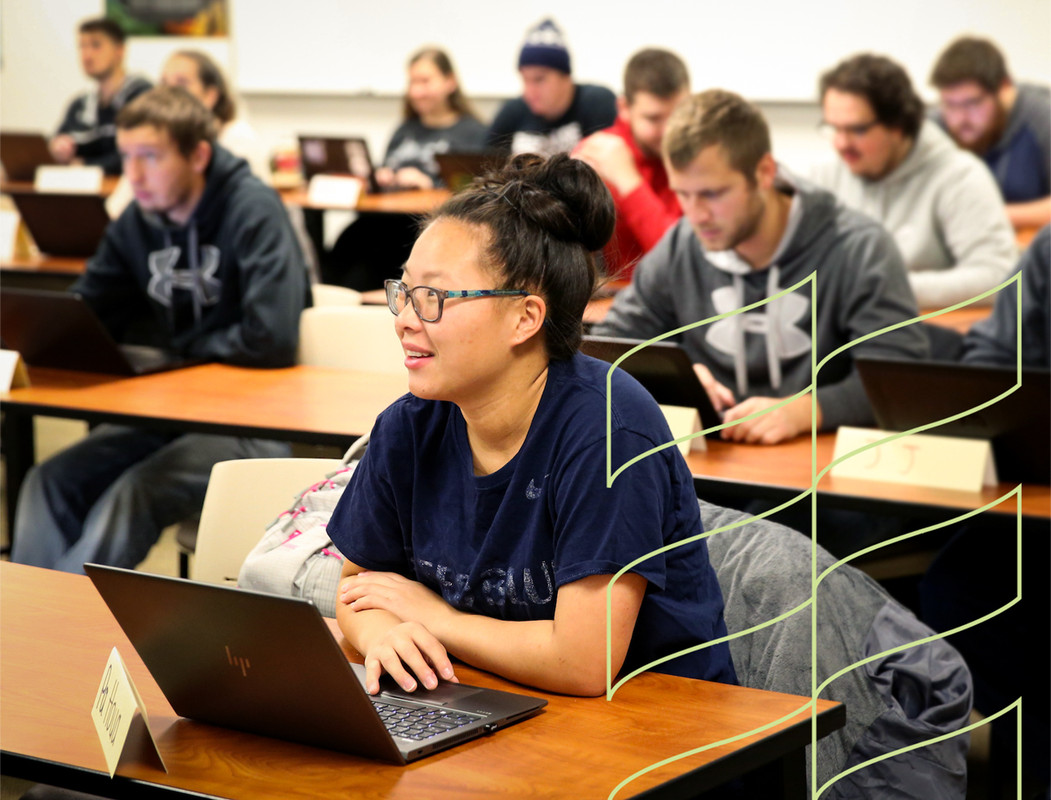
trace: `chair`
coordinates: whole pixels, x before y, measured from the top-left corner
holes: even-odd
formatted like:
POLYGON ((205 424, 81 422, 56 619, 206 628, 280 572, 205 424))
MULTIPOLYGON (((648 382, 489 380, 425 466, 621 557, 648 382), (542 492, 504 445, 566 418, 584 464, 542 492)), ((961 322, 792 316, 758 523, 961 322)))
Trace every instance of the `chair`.
POLYGON ((404 354, 394 329, 394 318, 385 306, 324 306, 305 309, 300 318, 298 363, 333 368, 404 374, 404 354))
POLYGON ((311 286, 314 307, 345 306, 359 306, 362 302, 362 297, 360 292, 350 288, 331 284, 316 283, 311 286))
MULTIPOLYGON (((847 725, 819 742, 817 788, 844 770, 889 752, 959 730, 968 724, 972 697, 972 679, 961 655, 942 638, 855 667, 828 685, 820 697, 846 703, 847 725)), ((743 526, 712 535, 708 540, 709 557, 723 593, 725 623, 730 634, 758 625, 800 605, 811 596, 811 540, 793 529, 700 501, 705 531, 743 520, 743 526)), ((818 642, 815 664, 819 683, 843 668, 888 649, 925 638, 934 633, 872 579, 853 566, 843 565, 826 577, 817 589, 818 642)), ((822 796, 823 800, 887 796, 888 787, 895 787, 893 797, 923 797, 927 800, 962 799, 966 792, 967 735, 958 735, 867 766, 834 783, 822 796)), ((775 624, 729 642, 739 682, 748 687, 811 696, 811 608, 807 608, 775 624)), ((820 546, 817 555, 818 575, 834 563, 835 559, 820 546)), ((813 781, 809 752, 806 762, 808 781, 813 781)))
MULTIPOLYGON (((306 308, 301 314, 297 362, 301 364, 341 369, 396 373, 404 373, 404 354, 394 330, 394 318, 386 307, 353 305, 329 306, 306 308)), ((195 519, 181 522, 176 531, 176 541, 179 551, 179 573, 181 577, 189 577, 189 556, 195 553, 199 522, 195 519)), ((265 526, 255 526, 252 531, 253 535, 259 535, 265 526)))
POLYGON ((292 501, 302 490, 340 467, 340 459, 298 458, 262 458, 225 461, 213 465, 199 523, 197 527, 192 578, 202 582, 231 585, 236 584, 238 573, 246 555, 258 541, 267 527, 292 501))

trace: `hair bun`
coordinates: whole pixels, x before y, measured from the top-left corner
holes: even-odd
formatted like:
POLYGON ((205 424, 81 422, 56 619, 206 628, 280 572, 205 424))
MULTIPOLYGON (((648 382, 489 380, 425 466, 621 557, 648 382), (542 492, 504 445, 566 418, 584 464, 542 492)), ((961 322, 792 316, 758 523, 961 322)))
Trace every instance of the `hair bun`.
POLYGON ((597 251, 604 247, 612 235, 615 222, 615 210, 611 194, 592 167, 563 153, 545 159, 537 154, 524 154, 512 158, 500 173, 490 177, 503 186, 501 190, 510 203, 529 220, 563 241, 577 242, 589 251, 597 251))

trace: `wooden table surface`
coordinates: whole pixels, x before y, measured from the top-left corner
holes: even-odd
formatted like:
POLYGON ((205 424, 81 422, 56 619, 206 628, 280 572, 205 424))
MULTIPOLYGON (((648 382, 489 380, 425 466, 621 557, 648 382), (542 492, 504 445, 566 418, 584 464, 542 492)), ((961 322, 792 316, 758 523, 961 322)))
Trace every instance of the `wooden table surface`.
POLYGON ((346 206, 322 205, 315 204, 310 201, 309 194, 305 186, 291 189, 281 189, 279 193, 286 204, 299 206, 303 208, 321 210, 353 210, 369 213, 386 213, 425 214, 433 210, 452 195, 447 189, 437 189, 376 193, 362 193, 356 206, 352 209, 346 206))
MULTIPOLYGON (((802 753, 811 736, 810 699, 646 672, 629 682, 611 699, 563 697, 525 689, 550 701, 543 713, 507 729, 403 767, 205 725, 177 718, 87 578, 4 562, 0 567, 3 655, 0 665, 0 722, 5 774, 139 797, 160 796, 159 789, 170 788, 229 798, 431 798, 457 800, 468 797, 607 798, 622 781, 666 758, 755 730, 782 718, 788 719, 770 730, 678 760, 629 782, 615 797, 629 797, 692 772, 689 785, 697 792, 753 765, 802 753), (118 648, 144 700, 168 773, 162 772, 139 754, 122 760, 116 781, 111 784, 89 712, 111 647, 118 648)), ((817 703, 819 735, 843 725, 844 706, 822 700, 817 703)), ((464 683, 516 690, 515 686, 493 676, 464 666, 457 669, 464 683)), ((309 680, 309 664, 298 679, 309 680)))

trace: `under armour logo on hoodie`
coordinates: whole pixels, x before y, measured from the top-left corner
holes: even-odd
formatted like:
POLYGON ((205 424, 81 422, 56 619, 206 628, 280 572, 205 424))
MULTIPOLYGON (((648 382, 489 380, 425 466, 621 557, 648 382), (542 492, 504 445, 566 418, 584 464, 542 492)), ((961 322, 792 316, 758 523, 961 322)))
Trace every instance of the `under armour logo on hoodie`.
POLYGON ((206 244, 199 247, 199 259, 192 269, 175 269, 181 254, 181 248, 177 246, 168 247, 162 250, 151 252, 148 257, 148 265, 151 276, 147 289, 149 296, 166 307, 172 307, 172 294, 175 288, 193 293, 196 306, 213 305, 219 301, 222 284, 215 276, 219 268, 221 253, 215 245, 206 244))

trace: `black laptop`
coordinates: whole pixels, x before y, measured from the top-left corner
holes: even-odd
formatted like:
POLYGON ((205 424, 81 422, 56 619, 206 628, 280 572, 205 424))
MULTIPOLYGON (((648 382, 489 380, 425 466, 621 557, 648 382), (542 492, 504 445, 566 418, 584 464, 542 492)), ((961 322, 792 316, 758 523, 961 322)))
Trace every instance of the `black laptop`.
POLYGON ((47 139, 40 133, 9 132, 0 132, 0 162, 3 166, 8 181, 30 182, 34 181, 37 167, 56 164, 49 150, 47 139))
POLYGON ((21 217, 40 251, 54 256, 75 257, 89 257, 95 253, 110 221, 104 198, 96 193, 55 193, 13 189, 9 192, 21 217))
MULTIPOLYGON (((904 431, 958 414, 992 399, 1015 385, 1018 373, 1014 367, 1007 367, 855 356, 854 360, 879 427, 891 431, 904 431)), ((990 440, 1000 481, 1051 484, 1051 370, 1025 367, 1016 391, 991 406, 925 432, 932 435, 946 435, 990 440)))
POLYGON ((299 135, 299 143, 301 166, 305 180, 309 182, 315 175, 324 174, 350 175, 364 181, 370 194, 389 190, 396 187, 380 187, 376 180, 374 166, 366 139, 359 137, 343 137, 299 135))
POLYGON ((453 192, 457 192, 469 185, 474 178, 492 169, 499 167, 505 156, 499 151, 450 151, 435 154, 440 176, 445 185, 453 192))
POLYGON ((187 366, 195 362, 175 356, 159 348, 134 345, 118 345, 84 299, 75 293, 2 287, 0 291, 0 339, 6 349, 17 350, 29 366, 48 367, 125 376, 139 375, 187 366))
POLYGON ((364 669, 348 660, 317 608, 309 601, 85 563, 87 573, 177 714, 197 721, 402 764, 492 732, 537 713, 548 701, 525 695, 444 682, 435 689, 406 693, 382 681, 380 695, 370 697, 363 688, 364 669))
MULTIPOLYGON (((659 342, 648 345, 618 365, 642 384, 659 404, 697 408, 703 428, 710 428, 721 424, 721 417, 715 410, 707 393, 696 374, 689 357, 683 348, 677 344, 669 342, 659 342)), ((585 354, 611 363, 644 341, 637 339, 584 335, 580 350, 585 354)), ((706 436, 719 437, 719 432, 709 432, 706 436)))

